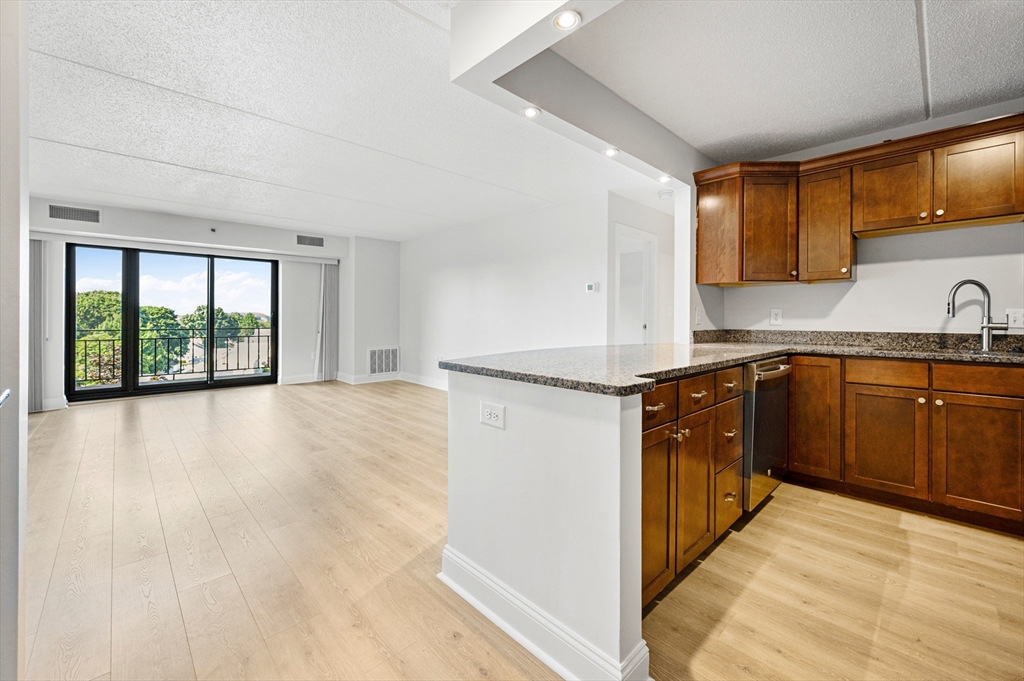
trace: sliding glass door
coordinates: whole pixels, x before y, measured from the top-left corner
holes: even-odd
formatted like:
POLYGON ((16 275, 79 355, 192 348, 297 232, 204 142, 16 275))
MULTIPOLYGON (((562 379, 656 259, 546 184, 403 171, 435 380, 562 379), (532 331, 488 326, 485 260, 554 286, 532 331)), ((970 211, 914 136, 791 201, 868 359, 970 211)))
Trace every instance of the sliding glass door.
POLYGON ((277 263, 272 261, 71 245, 67 246, 66 385, 68 400, 86 399, 173 390, 276 381, 276 313, 277 263))

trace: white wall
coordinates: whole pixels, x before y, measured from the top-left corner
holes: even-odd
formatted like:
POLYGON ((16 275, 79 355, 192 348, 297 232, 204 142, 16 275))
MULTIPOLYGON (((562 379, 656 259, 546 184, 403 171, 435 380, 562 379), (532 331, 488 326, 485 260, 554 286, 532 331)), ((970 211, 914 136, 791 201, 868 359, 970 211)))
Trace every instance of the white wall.
POLYGON ((608 196, 604 194, 459 228, 401 243, 401 332, 404 378, 443 388, 447 385, 447 372, 437 369, 438 358, 451 358, 539 348, 605 344, 607 340, 608 253, 608 196), (600 282, 600 292, 590 294, 584 289, 587 282, 600 282))
MULTIPOLYGON (((349 257, 342 261, 340 275, 339 317, 341 326, 341 336, 339 346, 339 379, 351 383, 361 383, 371 380, 368 374, 368 349, 400 347, 399 263, 400 259, 400 243, 356 236, 352 243, 349 257)), ((385 375, 381 379, 391 379, 395 376, 385 375)))
POLYGON ((1001 320, 1007 308, 1024 308, 1024 226, 1017 224, 966 228, 947 231, 857 240, 856 282, 730 288, 725 291, 726 329, 774 328, 778 329, 978 333, 980 321, 980 293, 973 287, 963 289, 958 296, 958 315, 954 320, 946 317, 947 294, 954 283, 971 277, 986 283, 992 294, 993 317, 1001 320), (783 308, 783 326, 769 328, 768 317, 772 307, 783 308), (975 299, 977 304, 966 306, 962 303, 975 299))

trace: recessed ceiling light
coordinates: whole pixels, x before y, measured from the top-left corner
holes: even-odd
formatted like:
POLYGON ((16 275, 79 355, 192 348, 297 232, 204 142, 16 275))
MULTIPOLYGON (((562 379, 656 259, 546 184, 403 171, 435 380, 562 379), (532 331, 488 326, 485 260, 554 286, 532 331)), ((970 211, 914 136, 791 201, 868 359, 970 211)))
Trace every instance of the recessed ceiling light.
POLYGON ((664 183, 668 183, 672 178, 668 175, 664 175, 660 177, 660 182, 664 183))
POLYGON ((609 157, 613 157, 617 155, 620 151, 612 146, 604 151, 604 154, 609 157))
POLYGON ((539 108, 532 106, 528 106, 521 110, 522 115, 528 118, 535 118, 541 114, 541 110, 539 108))
POLYGON ((574 10, 564 10, 555 15, 553 22, 556 28, 564 31, 568 31, 573 29, 580 25, 582 18, 581 14, 574 10))
POLYGON ((661 190, 658 193, 659 198, 663 200, 669 200, 673 199, 674 195, 674 191, 669 189, 661 190))

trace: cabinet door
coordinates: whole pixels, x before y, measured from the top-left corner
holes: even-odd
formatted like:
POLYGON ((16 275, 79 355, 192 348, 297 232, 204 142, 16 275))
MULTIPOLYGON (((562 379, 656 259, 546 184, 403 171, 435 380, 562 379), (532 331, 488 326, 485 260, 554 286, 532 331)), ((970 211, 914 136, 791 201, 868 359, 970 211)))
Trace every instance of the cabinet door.
POLYGON ((848 167, 801 177, 799 184, 799 280, 804 281, 840 280, 851 278, 853 243, 851 227, 851 171, 848 167))
POLYGON ((845 450, 845 482, 918 498, 928 498, 928 390, 847 384, 846 389, 845 450))
POLYGON ((742 457, 743 449, 744 397, 739 397, 715 406, 715 472, 720 471, 742 457))
POLYGON ((741 459, 715 475, 715 537, 716 541, 742 514, 743 476, 741 459))
POLYGON ((698 204, 696 278, 698 284, 738 283, 742 281, 742 259, 741 255, 742 233, 741 225, 742 179, 735 177, 697 187, 698 204))
POLYGON ((675 423, 668 427, 661 427, 643 433, 642 448, 642 599, 645 606, 675 577, 676 455, 675 423))
POLYGON ((901 156, 853 166, 852 175, 853 208, 852 219, 854 233, 883 229, 931 224, 932 186, 932 151, 901 156))
POLYGON ((1016 132, 936 149, 934 153, 935 164, 934 187, 935 222, 946 222, 1024 213, 1024 132, 1016 132))
POLYGON ((1016 520, 1024 520, 1024 400, 1019 399, 935 392, 932 401, 932 432, 933 500, 944 504, 1016 520))
POLYGON ((676 537, 676 573, 680 571, 712 543, 714 530, 713 490, 714 472, 714 409, 707 409, 678 420, 677 430, 679 434, 677 472, 676 537))
POLYGON ((792 370, 789 381, 789 469, 794 472, 834 480, 841 480, 841 360, 836 358, 801 356, 791 357, 792 370))
POLYGON ((743 179, 743 281, 797 281, 797 177, 748 177, 743 179))

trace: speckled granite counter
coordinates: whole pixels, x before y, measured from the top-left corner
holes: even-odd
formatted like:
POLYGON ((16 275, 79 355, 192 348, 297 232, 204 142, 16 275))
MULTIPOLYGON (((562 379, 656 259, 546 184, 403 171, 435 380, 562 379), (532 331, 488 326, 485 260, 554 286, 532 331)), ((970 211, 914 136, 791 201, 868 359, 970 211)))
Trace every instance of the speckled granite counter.
MULTIPOLYGON (((613 396, 627 396, 652 390, 658 380, 680 377, 729 367, 779 355, 797 354, 889 358, 1024 365, 1024 352, 975 353, 959 347, 951 349, 936 347, 919 339, 917 343, 879 343, 884 347, 792 342, 785 343, 737 342, 696 343, 692 345, 657 344, 653 345, 594 346, 527 351, 440 361, 438 367, 442 369, 613 396)), ((833 340, 847 340, 843 334, 832 334, 833 340)))

